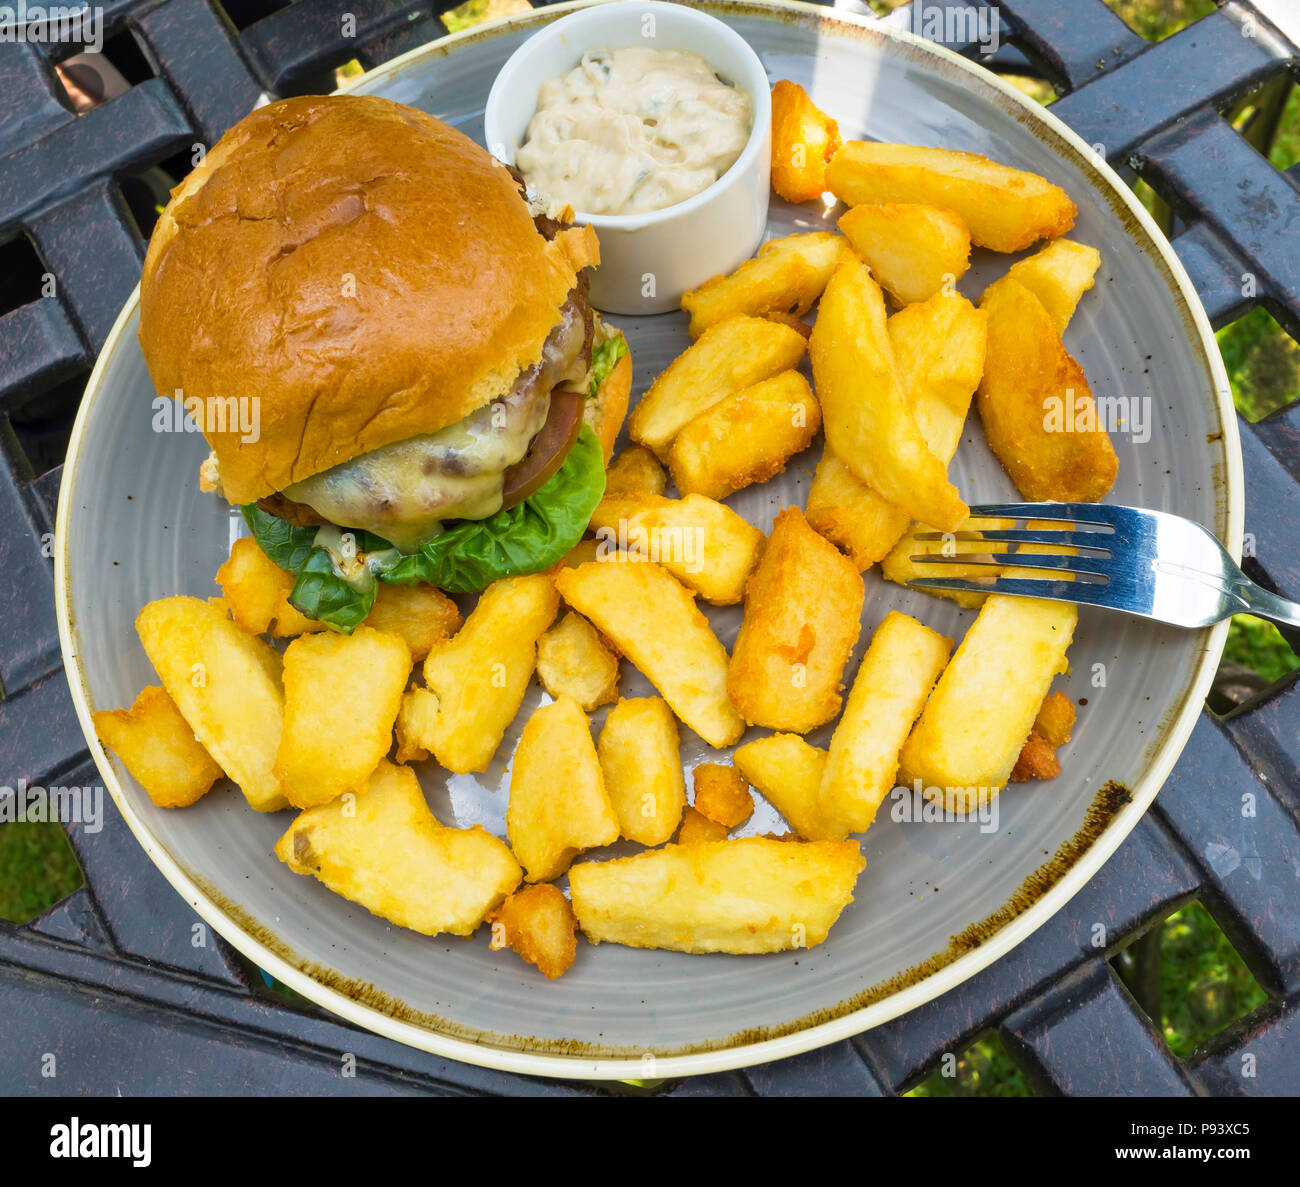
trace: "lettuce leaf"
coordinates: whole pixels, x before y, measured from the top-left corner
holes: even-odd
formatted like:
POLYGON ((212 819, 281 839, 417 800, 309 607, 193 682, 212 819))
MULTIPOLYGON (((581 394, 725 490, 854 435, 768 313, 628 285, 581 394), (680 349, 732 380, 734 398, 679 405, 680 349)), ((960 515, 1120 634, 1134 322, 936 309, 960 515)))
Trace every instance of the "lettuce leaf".
MULTIPOLYGON (((424 545, 417 553, 400 555, 396 561, 376 574, 378 579, 405 586, 424 581, 450 593, 476 593, 502 577, 538 572, 551 567, 573 548, 584 533, 606 486, 602 449, 592 429, 586 424, 558 472, 525 501, 482 521, 460 521, 424 545)), ((317 527, 296 527, 250 503, 241 510, 253 536, 269 558, 296 578, 289 602, 303 613, 349 635, 368 616, 376 594, 373 582, 358 590, 336 573, 328 552, 314 544, 317 527)), ((354 531, 359 552, 369 553, 391 549, 389 542, 366 531, 354 531)))
POLYGON ((630 351, 624 336, 620 333, 597 343, 592 347, 591 376, 587 398, 596 399, 600 387, 621 357, 630 351))
POLYGON ((556 563, 579 542, 606 487, 602 448, 592 429, 586 423, 560 469, 527 500, 481 521, 461 521, 426 543, 418 553, 403 555, 392 568, 381 574, 381 579, 398 584, 428 583, 450 593, 476 593, 502 577, 543 571, 556 563))
POLYGON ((309 617, 323 622, 348 635, 368 616, 375 597, 373 582, 366 589, 358 590, 336 573, 327 551, 314 545, 317 527, 298 527, 263 510, 254 503, 241 507, 243 517, 257 543, 273 562, 296 578, 289 600, 293 606, 309 617))

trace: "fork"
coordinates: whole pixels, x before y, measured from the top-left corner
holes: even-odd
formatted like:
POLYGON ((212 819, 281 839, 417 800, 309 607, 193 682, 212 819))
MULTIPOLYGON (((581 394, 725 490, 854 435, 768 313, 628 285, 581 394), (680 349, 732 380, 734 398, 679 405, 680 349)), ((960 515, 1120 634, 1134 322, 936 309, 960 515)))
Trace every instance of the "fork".
POLYGON ((994 543, 1043 545, 1073 550, 1072 554, 955 551, 950 555, 912 555, 913 562, 972 565, 1001 565, 1045 570, 1043 578, 997 577, 993 580, 938 577, 909 579, 908 587, 1007 594, 1099 606, 1187 628, 1206 627, 1240 612, 1255 615, 1285 626, 1300 627, 1300 607, 1250 581, 1210 530, 1193 521, 1164 512, 1122 506, 1061 502, 984 504, 969 508, 972 517, 1057 521, 1064 528, 1018 528, 916 533, 916 541, 952 541, 956 544, 994 543), (1053 570, 1064 575, 1053 580, 1053 570))

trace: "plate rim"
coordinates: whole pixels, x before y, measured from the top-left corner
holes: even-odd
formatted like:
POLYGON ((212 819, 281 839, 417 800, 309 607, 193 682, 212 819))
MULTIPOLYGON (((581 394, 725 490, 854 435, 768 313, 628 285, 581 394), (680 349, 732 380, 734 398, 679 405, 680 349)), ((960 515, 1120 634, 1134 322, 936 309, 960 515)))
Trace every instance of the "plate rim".
MULTIPOLYGON (((1097 873, 1149 809, 1198 723, 1228 633, 1228 619, 1209 630, 1194 678, 1126 804, 1052 888, 971 951, 890 995, 838 1017, 770 1038, 728 1043, 673 1055, 654 1056, 650 1074, 644 1056, 578 1056, 479 1043, 402 1020, 323 984, 278 954, 218 905, 164 848, 130 804, 96 734, 72 616, 66 525, 73 512, 78 461, 89 415, 109 362, 139 307, 138 283, 115 321, 89 377, 69 441, 57 509, 54 562, 56 615, 65 673, 80 726, 95 764, 126 824, 160 872, 197 914, 237 951, 310 1000, 354 1025, 431 1054, 497 1071, 565 1079, 664 1079, 720 1072, 788 1058, 864 1032, 934 1000, 1002 958, 1052 918, 1097 873)), ((1175 250, 1130 189, 1104 159, 1060 119, 984 67, 934 43, 878 19, 797 0, 685 0, 693 8, 779 19, 783 13, 867 30, 955 65, 998 91, 1077 151, 1145 232, 1175 282, 1209 365, 1223 435, 1226 548, 1239 561, 1244 523, 1244 478, 1238 422, 1225 369, 1207 314, 1175 250)), ((443 56, 468 43, 530 24, 544 25, 567 14, 608 0, 568 1, 477 25, 419 46, 340 86, 338 93, 347 93, 429 57, 443 56)))

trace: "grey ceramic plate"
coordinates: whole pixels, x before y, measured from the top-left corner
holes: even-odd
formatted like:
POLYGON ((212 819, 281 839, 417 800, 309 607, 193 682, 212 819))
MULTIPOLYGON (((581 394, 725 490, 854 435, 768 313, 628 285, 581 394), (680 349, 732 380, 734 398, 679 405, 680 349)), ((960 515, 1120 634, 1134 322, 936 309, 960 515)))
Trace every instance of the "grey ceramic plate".
MULTIPOLYGON (((292 817, 258 815, 227 785, 186 811, 161 811, 93 737, 88 712, 127 704, 154 676, 132 628, 145 601, 182 592, 207 596, 239 522, 195 485, 202 438, 151 431, 151 387, 136 341, 136 300, 125 309, 92 377, 68 455, 59 512, 58 595, 65 660, 77 707, 105 782, 134 833, 179 892, 232 944, 298 991, 361 1025, 447 1056, 514 1070, 564 1076, 670 1076, 756 1063, 792 1054, 873 1026, 947 990, 998 958, 1066 904, 1126 835, 1152 800, 1194 723, 1222 646, 1224 630, 1188 634, 1084 610, 1063 688, 1085 706, 1055 782, 1012 787, 1001 796, 999 827, 878 821, 862 841, 867 863, 852 903, 821 947, 766 957, 695 956, 582 944, 573 970, 552 984, 509 953, 490 953, 485 931, 471 940, 431 939, 393 927, 280 865, 271 848, 292 817)), ((1233 550, 1239 547, 1242 511, 1239 451, 1227 384, 1208 324, 1172 252, 1118 178, 1058 122, 987 73, 928 44, 817 8, 771 4, 709 5, 753 44, 773 78, 794 78, 839 120, 843 134, 974 150, 1057 181, 1080 206, 1074 236, 1100 248, 1105 263, 1066 336, 1098 394, 1144 399, 1151 415, 1149 440, 1129 431, 1114 434, 1121 469, 1111 500, 1173 511, 1209 524, 1233 550)), ((482 107, 494 73, 527 34, 566 11, 561 6, 443 40, 363 78, 354 88, 416 105, 480 137, 482 107)), ((421 778, 440 818, 502 832, 516 722, 492 768, 480 777, 447 777, 429 764, 421 778)), ((869 575, 863 637, 893 607, 959 638, 973 616, 869 575)), ((622 321, 635 355, 638 391, 688 343, 682 315, 622 321)), ((953 473, 970 503, 1014 495, 972 415, 953 473)), ((804 502, 817 447, 776 480, 733 497, 731 505, 766 530, 780 507, 804 502)), ((834 213, 773 205, 771 234, 829 225, 834 213)), ((1008 261, 985 256, 961 285, 974 296, 1008 261)), ((720 757, 683 728, 684 764, 720 757)), ((741 614, 737 608, 712 614, 718 634, 730 645, 741 614)), ((783 829, 774 811, 762 804, 743 833, 783 829)), ((646 696, 650 686, 625 663, 623 692, 646 696)), ((519 721, 540 701, 534 687, 519 721)))

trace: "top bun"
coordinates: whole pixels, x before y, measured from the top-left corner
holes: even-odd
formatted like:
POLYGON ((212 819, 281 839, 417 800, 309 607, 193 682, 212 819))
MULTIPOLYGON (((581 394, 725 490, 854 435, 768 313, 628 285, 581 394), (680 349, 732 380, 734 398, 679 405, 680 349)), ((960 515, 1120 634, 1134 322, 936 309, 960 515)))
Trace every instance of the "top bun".
POLYGON ((547 242, 508 171, 466 136, 417 109, 369 96, 294 97, 258 109, 231 128, 171 196, 151 239, 141 278, 140 343, 158 393, 203 402, 205 435, 217 456, 224 493, 233 503, 249 503, 370 450, 452 424, 510 389, 521 371, 537 362, 579 270, 599 259, 593 231, 568 229, 547 242), (256 400, 259 437, 243 442, 237 414, 218 421, 216 400, 233 410, 235 398, 256 400))

